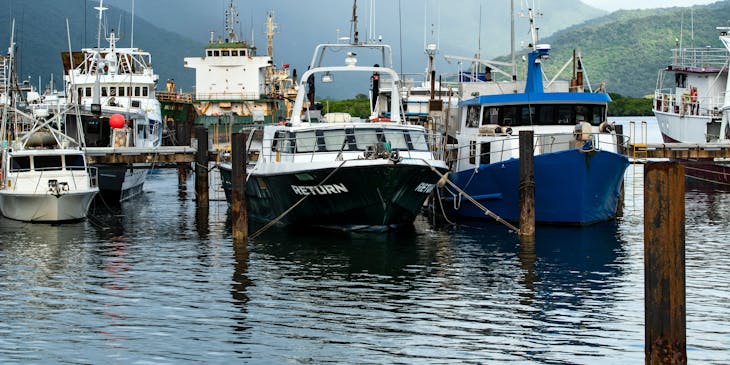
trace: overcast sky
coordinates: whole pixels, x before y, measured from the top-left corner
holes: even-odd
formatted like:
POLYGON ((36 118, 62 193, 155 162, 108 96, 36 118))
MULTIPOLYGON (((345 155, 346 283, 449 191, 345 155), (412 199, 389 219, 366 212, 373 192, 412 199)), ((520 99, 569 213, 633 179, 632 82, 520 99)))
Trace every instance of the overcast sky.
POLYGON ((719 0, 639 0, 641 1, 633 0, 580 0, 584 3, 597 8, 609 11, 613 11, 621 9, 640 9, 664 7, 702 5, 712 3, 719 0))

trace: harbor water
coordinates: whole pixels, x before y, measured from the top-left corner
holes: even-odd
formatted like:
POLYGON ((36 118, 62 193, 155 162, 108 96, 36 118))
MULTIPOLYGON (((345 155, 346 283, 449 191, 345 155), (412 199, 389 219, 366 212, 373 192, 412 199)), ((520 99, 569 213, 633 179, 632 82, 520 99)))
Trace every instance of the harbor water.
MULTIPOLYGON (((276 227, 244 245, 235 246, 231 239, 230 215, 225 201, 212 201, 206 216, 196 211, 191 178, 186 189, 178 190, 175 170, 154 171, 148 178, 143 196, 116 207, 96 206, 86 221, 63 225, 30 224, 0 219, 0 364, 127 364, 250 363, 254 364, 399 363, 635 364, 644 362, 643 166, 631 165, 625 176, 626 197, 623 218, 583 228, 538 226, 535 245, 524 245, 501 225, 478 223, 438 226, 420 216, 412 229, 388 234, 356 234, 292 230, 276 227)), ((690 364, 730 364, 730 192, 691 187, 686 195, 687 352, 690 364)))

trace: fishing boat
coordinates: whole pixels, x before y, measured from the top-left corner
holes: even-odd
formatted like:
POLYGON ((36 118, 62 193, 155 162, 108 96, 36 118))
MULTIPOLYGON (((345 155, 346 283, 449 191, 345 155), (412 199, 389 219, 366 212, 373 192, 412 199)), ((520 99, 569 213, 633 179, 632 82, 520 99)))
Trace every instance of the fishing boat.
MULTIPOLYGON (((430 140, 423 126, 405 124, 401 106, 399 75, 393 70, 390 46, 383 44, 359 43, 356 38, 352 43, 320 44, 316 49, 308 70, 303 74, 290 118, 284 123, 263 126, 258 133, 251 133, 247 146, 250 163, 247 172, 246 195, 249 215, 268 221, 297 226, 322 227, 345 230, 387 231, 412 224, 427 198, 435 188, 441 174, 447 172, 446 163, 434 157, 430 140), (366 120, 341 113, 321 114, 321 108, 315 107, 312 83, 318 79, 329 82, 342 73, 354 73, 379 76, 381 82, 389 85, 392 92, 390 98, 379 98, 366 120), (356 55, 367 50, 376 50, 379 66, 358 66, 356 55), (323 60, 326 52, 345 56, 345 65, 329 65, 323 60)), ((220 167, 224 190, 230 201, 232 165, 223 162, 220 167)))
MULTIPOLYGON (((80 105, 81 119, 69 118, 66 122, 66 129, 73 134, 77 130, 82 130, 87 148, 111 152, 115 149, 126 148, 150 150, 162 145, 162 127, 160 105, 154 94, 158 76, 154 72, 150 53, 134 47, 117 47, 118 38, 113 29, 105 39, 109 43, 108 47, 101 48, 101 21, 105 8, 102 1, 99 7, 99 36, 96 47, 73 52, 61 52, 65 70, 64 80, 66 85, 65 92, 69 103, 80 105)), ((101 194, 107 202, 117 202, 129 199, 141 193, 148 171, 148 165, 118 164, 95 164, 99 171, 99 183, 101 194)))
MULTIPOLYGON (((193 124, 207 127, 215 149, 228 150, 231 134, 250 126, 276 122, 287 117, 287 108, 291 106, 287 99, 293 98, 296 92, 291 88, 293 84, 289 71, 289 64, 284 64, 281 68, 277 68, 274 62, 273 38, 275 30, 273 13, 267 16, 268 51, 266 55, 258 55, 254 44, 240 38, 235 31, 239 22, 234 0, 230 0, 225 13, 225 37, 216 38, 213 31, 203 57, 185 57, 184 66, 195 70, 195 91, 192 95, 192 104, 197 115, 193 124)), ((171 104, 165 100, 165 105, 171 104)))
POLYGON ((480 206, 467 199, 466 194, 503 219, 519 221, 519 131, 533 131, 534 138, 535 218, 537 222, 548 223, 585 225, 614 218, 616 212, 624 173, 629 160, 617 152, 618 138, 611 123, 607 122, 606 107, 611 98, 605 93, 585 92, 582 80, 582 63, 579 57, 574 57, 575 67, 573 82, 543 84, 542 64, 548 57, 551 47, 546 44, 538 44, 532 9, 529 14, 532 40, 527 60, 527 78, 524 84, 512 82, 512 88, 501 85, 481 89, 493 91, 459 102, 460 127, 450 140, 457 140, 450 152, 451 180, 459 189, 447 186, 440 190, 443 206, 449 215, 462 218, 491 219, 480 206))
MULTIPOLYGON (((33 109, 25 111, 18 109, 18 97, 9 91, 18 88, 6 87, 2 93, 2 116, 0 161, 0 213, 10 219, 32 222, 58 222, 78 220, 86 217, 91 201, 98 192, 96 169, 88 167, 81 135, 71 136, 62 129, 67 114, 73 114, 74 107, 53 108, 37 99, 33 109)), ((11 44, 9 58, 0 58, 0 78, 6 84, 13 79, 6 76, 12 72, 12 57, 14 50, 11 44)))
MULTIPOLYGON (((728 110, 730 110, 730 88, 727 65, 730 58, 730 42, 729 27, 717 27, 719 37, 725 48, 704 47, 700 48, 685 48, 681 47, 672 50, 672 57, 669 65, 659 71, 653 105, 653 111, 656 117, 664 142, 669 143, 688 143, 697 144, 728 143, 730 139, 730 127, 728 123, 728 110)), ((725 160, 702 159, 693 161, 684 168, 688 181, 710 182, 719 186, 730 187, 730 167, 725 160)))

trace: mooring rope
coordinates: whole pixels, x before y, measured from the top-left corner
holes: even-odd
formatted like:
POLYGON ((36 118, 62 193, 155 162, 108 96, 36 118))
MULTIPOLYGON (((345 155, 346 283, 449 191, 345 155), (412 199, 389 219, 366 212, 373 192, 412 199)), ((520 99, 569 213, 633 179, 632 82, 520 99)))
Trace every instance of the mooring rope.
POLYGON ((425 160, 423 159, 419 159, 428 165, 433 172, 437 174, 440 178, 439 183, 443 182, 449 185, 462 195, 467 198, 470 202, 476 206, 485 213, 485 214, 494 219, 498 222, 501 223, 513 231, 519 234, 520 230, 516 227, 494 213, 485 207, 465 192, 450 180, 448 178, 448 174, 442 174, 434 167, 425 160))

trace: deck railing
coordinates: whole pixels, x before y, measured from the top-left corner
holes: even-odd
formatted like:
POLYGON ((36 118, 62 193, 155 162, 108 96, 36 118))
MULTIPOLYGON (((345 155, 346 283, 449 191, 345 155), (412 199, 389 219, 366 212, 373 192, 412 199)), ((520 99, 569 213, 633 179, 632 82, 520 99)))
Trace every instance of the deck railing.
POLYGON ((723 48, 714 48, 707 47, 703 48, 689 48, 673 49, 671 62, 672 68, 679 68, 698 71, 708 71, 719 70, 726 66, 730 55, 727 49, 723 48))

